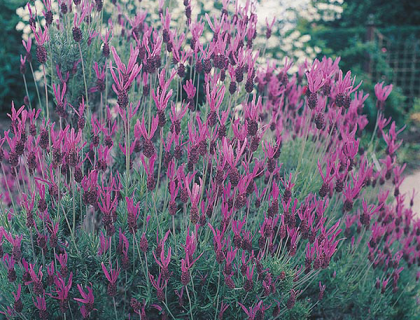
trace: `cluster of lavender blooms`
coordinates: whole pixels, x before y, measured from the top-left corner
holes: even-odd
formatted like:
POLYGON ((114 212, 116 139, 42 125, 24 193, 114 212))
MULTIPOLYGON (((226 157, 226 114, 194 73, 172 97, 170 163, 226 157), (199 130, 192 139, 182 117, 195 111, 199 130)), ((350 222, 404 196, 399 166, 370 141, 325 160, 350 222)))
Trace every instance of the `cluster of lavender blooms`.
MULTIPOLYGON (((362 142, 368 121, 362 110, 367 98, 350 72, 344 75, 338 66, 339 60, 324 59, 302 64, 296 74, 289 73, 292 61, 259 63, 259 55, 265 48, 255 48, 252 41, 257 37, 255 8, 252 2, 222 0, 223 8, 218 16, 193 16, 191 0, 184 0, 185 18, 174 28, 169 8, 160 0, 159 7, 160 23, 152 26, 145 11, 130 13, 115 0, 115 17, 105 25, 102 20, 103 0, 60 0, 56 6, 45 0, 45 27, 32 17, 30 23, 35 40, 24 41, 25 53, 20 67, 23 74, 33 58, 32 44, 36 46, 36 58, 43 69, 45 97, 35 109, 28 103, 18 108, 12 105, 10 129, 0 136, 1 183, 0 256, 1 309, 6 318, 107 318, 176 319, 241 318, 258 319, 303 318, 309 316, 315 305, 321 309, 329 288, 320 280, 337 276, 339 263, 351 256, 354 272, 344 277, 377 280, 367 284, 372 294, 398 300, 403 292, 415 300, 420 260, 420 223, 411 208, 404 205, 405 196, 399 191, 405 166, 398 165, 396 153, 401 144, 395 123, 382 114, 392 87, 379 84, 375 87, 378 110, 376 128, 371 141, 362 142), (63 70, 51 60, 52 29, 81 50, 75 70, 63 70), (68 102, 69 81, 77 72, 83 73, 84 91, 77 106, 68 102), (102 60, 87 66, 80 44, 84 41, 91 50, 101 50, 102 60), (204 27, 212 30, 213 38, 206 42, 202 38, 204 27), (94 83, 86 82, 86 73, 96 74, 94 83), (386 146, 382 152, 376 141, 382 141, 386 146)), ((270 38, 273 23, 267 22, 265 37, 270 38)))

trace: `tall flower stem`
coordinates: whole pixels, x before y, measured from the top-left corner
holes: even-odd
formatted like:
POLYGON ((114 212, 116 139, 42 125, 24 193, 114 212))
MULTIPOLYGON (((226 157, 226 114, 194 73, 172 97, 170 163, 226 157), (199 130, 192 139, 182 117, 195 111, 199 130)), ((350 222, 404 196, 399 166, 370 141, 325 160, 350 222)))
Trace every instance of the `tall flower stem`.
POLYGON ((26 94, 28 98, 30 108, 32 111, 32 106, 31 101, 28 90, 26 78, 24 74, 23 75, 24 84, 25 88, 26 94))
POLYGON ((194 319, 192 311, 192 306, 191 299, 189 293, 188 286, 189 285, 185 286, 189 302, 190 313, 191 319, 194 319))
MULTIPOLYGON (((71 234, 72 240, 78 254, 80 255, 80 251, 78 249, 73 230, 70 225, 68 218, 62 203, 61 204, 63 212, 63 216, 65 217, 65 221, 66 221, 68 227, 71 234)), ((58 203, 57 205, 59 205, 58 203)))
MULTIPOLYGON (((75 189, 74 170, 75 169, 71 168, 71 176, 72 182, 71 180, 72 190, 72 195, 73 213, 73 235, 75 231, 76 218, 75 201, 75 189)), ((82 222, 83 224, 83 221, 82 222)))
POLYGON ((152 200, 154 207, 155 215, 157 224, 157 228, 159 228, 159 231, 162 232, 161 228, 161 224, 159 220, 159 216, 157 211, 155 195, 155 192, 153 192, 152 195, 152 200))
POLYGON ((33 237, 32 228, 29 228, 30 234, 31 244, 33 256, 34 261, 37 262, 37 257, 35 252, 34 245, 33 237))
POLYGON ((172 313, 171 313, 170 309, 166 303, 164 302, 162 302, 163 304, 166 308, 169 314, 171 315, 172 319, 176 319, 172 313))
POLYGON ((87 86, 86 75, 84 65, 84 61, 81 48, 80 42, 78 42, 79 51, 82 65, 82 69, 84 81, 85 90, 86 102, 87 107, 88 111, 90 109, 89 106, 88 93, 87 86))
MULTIPOLYGON (((14 199, 9 186, 8 182, 6 180, 6 185, 9 195, 9 196, 11 200, 14 211, 17 212, 17 207, 16 207, 13 199, 14 199)), ((4 168, 3 163, 1 163, 2 171, 3 173, 3 177, 7 177, 6 176, 4 168)))
MULTIPOLYGON (((60 166, 58 166, 56 172, 56 174, 58 182, 58 197, 57 202, 61 201, 60 200, 60 176, 59 169, 60 171, 60 166)), ((57 215, 60 220, 60 207, 57 203, 57 215)), ((74 228, 73 230, 73 235, 74 233, 74 228)), ((61 153, 61 150, 60 151, 61 153)))
MULTIPOLYGON (((141 268, 144 274, 145 279, 146 279, 148 290, 149 293, 150 291, 150 284, 148 280, 147 266, 146 265, 146 270, 143 265, 143 261, 137 240, 136 234, 133 234, 133 241, 138 253, 138 255, 140 262, 141 268)), ((133 258, 134 260, 134 255, 133 258)))
POLYGON ((103 117, 104 119, 103 110, 103 94, 101 91, 100 96, 100 108, 99 106, 100 112, 100 118, 102 124, 103 122, 103 117))
POLYGON ((163 128, 161 128, 160 133, 161 142, 160 144, 159 159, 158 174, 156 188, 159 188, 160 178, 161 169, 162 161, 163 143, 163 128))
POLYGON ((42 105, 42 104, 39 91, 37 83, 35 77, 33 69, 32 63, 29 63, 31 71, 34 81, 36 91, 39 103, 40 108, 42 105))
POLYGON ((372 146, 373 142, 374 139, 378 128, 378 120, 381 113, 379 109, 377 112, 375 127, 373 132, 372 135, 369 145, 370 146, 372 146))
POLYGON ((220 269, 222 268, 221 264, 219 264, 218 281, 217 287, 217 291, 215 297, 217 300, 217 305, 215 310, 218 310, 219 299, 218 299, 220 287, 220 282, 222 270, 220 269))
POLYGON ((126 151, 126 184, 125 188, 126 196, 128 196, 129 182, 130 162, 130 136, 129 138, 130 132, 130 123, 129 112, 127 109, 126 116, 127 114, 126 125, 126 147, 125 145, 126 151))
MULTIPOLYGON (((302 145, 298 161, 298 163, 297 167, 295 171, 297 173, 299 173, 300 166, 301 166, 305 149, 306 143, 308 138, 309 132, 308 126, 310 125, 310 117, 308 116, 306 116, 305 124, 304 128, 305 132, 304 130, 302 145)), ((297 175, 296 173, 295 177, 295 181, 296 181, 297 175)))
POLYGON ((175 229, 176 231, 175 226, 175 218, 176 217, 172 216, 172 220, 173 232, 173 236, 175 240, 175 247, 176 245, 176 236, 175 229))
POLYGON ((46 75, 45 65, 44 64, 42 65, 43 71, 44 81, 45 93, 46 102, 45 104, 46 110, 47 122, 49 119, 49 113, 48 96, 48 91, 46 75))
POLYGON ((148 268, 148 262, 146 253, 144 251, 145 265, 146 273, 147 277, 146 277, 148 285, 148 289, 150 285, 150 281, 148 281, 149 277, 148 278, 149 273, 148 268))
POLYGON ((218 280, 216 296, 217 302, 215 310, 215 320, 217 317, 217 311, 219 308, 219 297, 220 281, 222 271, 221 270, 221 264, 219 264, 218 280))
POLYGON ((197 108, 198 104, 199 89, 200 87, 200 77, 198 74, 197 84, 196 97, 196 101, 195 108, 197 108))
POLYGON ((116 304, 115 297, 113 297, 113 303, 114 309, 116 320, 120 319, 118 317, 116 306, 116 304))
MULTIPOLYGON (((148 129, 150 133, 151 125, 151 104, 152 98, 150 92, 149 94, 149 99, 148 116, 148 129)), ((150 79, 150 88, 153 88, 153 78, 155 77, 151 76, 150 79)))

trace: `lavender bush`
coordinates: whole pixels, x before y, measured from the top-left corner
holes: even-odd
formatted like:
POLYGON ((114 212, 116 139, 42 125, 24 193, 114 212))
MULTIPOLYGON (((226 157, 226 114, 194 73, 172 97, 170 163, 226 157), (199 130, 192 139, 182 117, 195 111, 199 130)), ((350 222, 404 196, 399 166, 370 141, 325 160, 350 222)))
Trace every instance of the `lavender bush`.
POLYGON ((258 29, 254 3, 225 1, 215 16, 195 14, 190 0, 183 1, 185 17, 171 18, 172 5, 159 0, 158 12, 135 10, 136 6, 123 3, 82 0, 52 2, 45 0, 42 14, 28 4, 33 38, 23 42, 25 51, 20 68, 26 82, 35 59, 40 65, 43 79, 37 83, 37 105, 12 106, 10 127, 0 139, 1 181, 0 252, 0 305, 5 318, 186 319, 327 319, 380 319, 401 318, 412 319, 420 311, 417 303, 420 256, 420 222, 404 200, 412 196, 399 194, 404 166, 397 162, 400 130, 382 112, 393 86, 375 86, 378 115, 374 133, 364 131, 368 121, 362 110, 368 96, 358 89, 361 83, 339 69, 339 59, 308 62, 293 70, 291 61, 278 62, 265 59, 265 48, 252 45, 256 36, 270 38, 273 23, 268 20, 266 30, 258 29))

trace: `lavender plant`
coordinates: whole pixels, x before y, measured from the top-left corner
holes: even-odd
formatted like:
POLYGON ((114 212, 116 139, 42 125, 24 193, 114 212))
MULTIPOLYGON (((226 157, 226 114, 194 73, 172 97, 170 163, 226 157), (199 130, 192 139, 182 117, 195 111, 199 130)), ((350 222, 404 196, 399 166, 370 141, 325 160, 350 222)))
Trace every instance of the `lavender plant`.
MULTIPOLYGON (((339 59, 307 62, 291 73, 292 62, 264 61, 264 49, 252 44, 257 35, 269 38, 274 24, 267 22, 267 30, 258 30, 254 3, 224 0, 219 15, 193 15, 191 0, 184 1, 185 19, 171 20, 172 5, 159 0, 159 21, 148 11, 133 11, 131 6, 112 0, 113 14, 105 18, 102 1, 64 0, 55 3, 45 0, 42 17, 28 4, 38 60, 43 74, 37 106, 11 107, 11 125, 0 140, 1 179, 0 254, 0 304, 5 318, 68 318, 213 319, 394 318, 412 318, 420 311, 417 305, 420 223, 399 190, 405 166, 397 163, 396 152, 401 144, 395 124, 382 113, 392 86, 376 86, 378 115, 374 134, 365 131, 368 120, 362 110, 367 97, 349 71, 345 76, 338 67, 339 59), (202 37, 205 27, 212 31, 210 41, 202 37)), ((31 41, 27 40, 21 71, 32 58, 31 41)))

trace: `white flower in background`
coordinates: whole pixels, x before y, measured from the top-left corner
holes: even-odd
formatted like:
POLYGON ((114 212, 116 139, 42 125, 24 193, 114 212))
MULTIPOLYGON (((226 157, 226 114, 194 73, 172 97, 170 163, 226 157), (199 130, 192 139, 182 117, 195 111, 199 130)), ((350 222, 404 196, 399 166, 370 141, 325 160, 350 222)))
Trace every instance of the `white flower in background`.
POLYGON ((39 85, 41 85, 41 82, 43 86, 43 82, 41 80, 43 77, 43 72, 40 67, 39 69, 34 71, 34 77, 37 82, 39 82, 39 85))
POLYGON ((290 52, 292 50, 293 46, 290 44, 287 44, 283 45, 282 49, 287 52, 290 52))
POLYGON ((26 8, 27 7, 21 7, 16 10, 16 14, 21 18, 21 20, 25 21, 29 21, 29 13, 26 8))
POLYGON ((311 37, 310 35, 304 35, 300 37, 300 41, 302 42, 306 42, 310 41, 311 37))
POLYGON ((302 42, 296 41, 294 44, 295 47, 298 48, 303 48, 304 44, 302 42))
POLYGON ((292 32, 289 36, 289 38, 294 40, 298 38, 299 38, 300 34, 300 32, 296 30, 292 32))
POLYGON ((213 3, 210 1, 206 1, 205 0, 203 9, 206 11, 211 11, 214 7, 213 3))
MULTIPOLYGON (((321 20, 331 21, 340 17, 343 10, 342 6, 343 0, 328 0, 324 2, 305 0, 260 0, 254 2, 258 18, 257 25, 258 34, 265 35, 266 27, 266 20, 271 21, 275 18, 272 35, 267 41, 263 36, 255 38, 254 47, 274 55, 268 59, 283 59, 286 55, 293 59, 296 64, 303 61, 315 58, 317 54, 321 53, 321 47, 310 47, 309 42, 312 38, 307 34, 301 34, 298 30, 294 30, 298 18, 300 17, 310 22, 315 22, 321 20)), ((119 2, 135 13, 145 10, 149 12, 148 19, 161 20, 158 14, 159 6, 159 1, 148 0, 140 2, 136 0, 119 0, 119 2)), ((170 0, 171 27, 175 28, 184 27, 186 19, 184 10, 183 0, 170 0)), ((209 12, 209 16, 213 19, 215 1, 198 1, 192 3, 192 14, 206 21, 203 12, 209 12)), ((24 33, 22 37, 26 40, 32 33, 28 23, 29 19, 29 13, 26 6, 19 8, 15 11, 21 19, 15 28, 24 33)), ((42 13, 44 6, 41 0, 36 0, 31 7, 35 6, 36 12, 42 25, 46 25, 42 13)), ((118 15, 118 12, 110 1, 104 1, 104 11, 111 15, 118 15)), ((205 42, 211 40, 212 34, 205 29, 200 41, 205 42)), ((230 12, 235 12, 235 3, 231 0, 229 7, 230 12)), ((53 14, 58 12, 58 4, 54 3, 53 14)), ((240 0, 239 4, 244 6, 247 0, 240 0)), ((116 24, 113 28, 120 28, 116 24)))
MULTIPOLYGON (((27 7, 26 3, 24 6, 19 8, 16 10, 16 14, 24 21, 29 21, 30 16, 27 7)), ((38 13, 38 17, 42 17, 42 10, 44 10, 44 6, 42 2, 43 1, 37 0, 32 4, 31 3, 31 7, 34 8, 33 13, 34 14, 38 13)))
MULTIPOLYGON (((306 34, 301 34, 298 30, 293 30, 296 26, 297 20, 301 18, 311 22, 316 22, 321 20, 328 21, 332 21, 341 17, 343 10, 342 4, 343 0, 312 1, 308 0, 281 1, 275 0, 261 0, 257 7, 257 12, 259 16, 259 22, 265 22, 265 18, 264 14, 268 15, 268 20, 272 19, 274 12, 277 20, 273 28, 272 37, 267 41, 261 40, 258 44, 264 47, 271 48, 273 53, 273 58, 281 59, 285 56, 291 57, 294 61, 294 65, 298 64, 307 60, 314 59, 322 50, 318 47, 311 47, 309 43, 311 39, 310 35, 306 34), (265 7, 269 10, 262 10, 258 11, 258 7, 265 7), (273 29, 277 28, 277 32, 273 29)), ((265 33, 266 28, 264 23, 260 32, 265 33)), ((297 71, 292 68, 291 72, 297 71)))
POLYGON ((319 10, 324 10, 328 9, 328 4, 326 3, 319 3, 318 2, 317 7, 319 10))
MULTIPOLYGON (((22 19, 17 24, 15 28, 16 28, 17 31, 22 31, 22 37, 25 41, 29 38, 30 34, 33 38, 31 27, 30 29, 29 23, 30 15, 28 10, 27 5, 24 6, 16 9, 16 14, 22 19)), ((44 6, 42 2, 43 1, 37 0, 32 5, 31 3, 32 12, 33 14, 38 16, 40 24, 44 27, 46 23, 44 18, 42 14, 43 9, 44 11, 44 6)))

